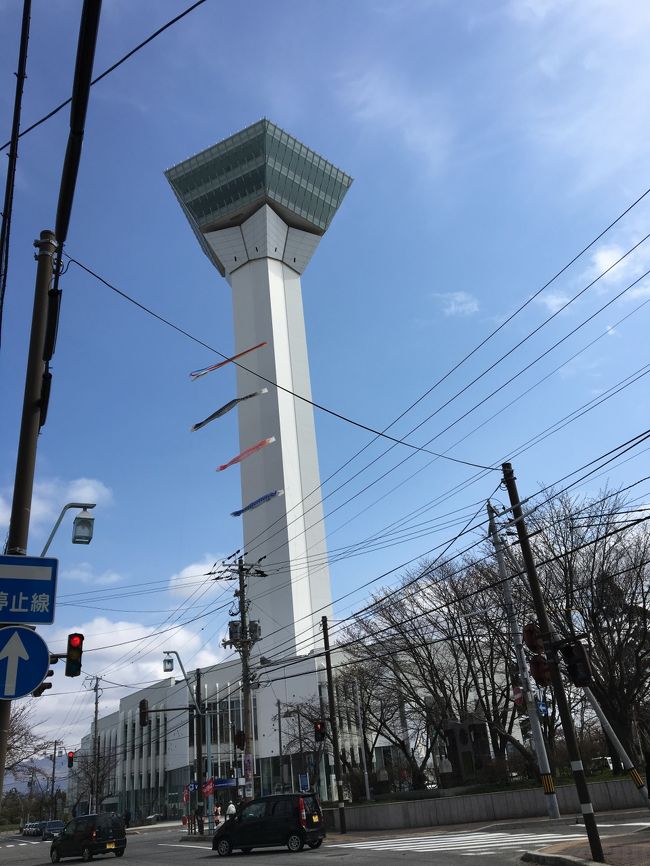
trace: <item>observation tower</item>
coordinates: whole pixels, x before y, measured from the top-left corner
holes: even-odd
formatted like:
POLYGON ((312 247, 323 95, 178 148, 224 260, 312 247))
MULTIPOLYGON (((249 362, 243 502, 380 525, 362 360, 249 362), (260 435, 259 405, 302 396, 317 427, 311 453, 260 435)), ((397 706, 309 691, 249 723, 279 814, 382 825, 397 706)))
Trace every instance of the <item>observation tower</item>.
POLYGON ((243 514, 243 538, 248 564, 267 556, 261 566, 268 576, 248 579, 249 617, 260 622, 262 639, 255 647, 266 656, 303 654, 321 646, 320 616, 331 615, 331 590, 324 528, 313 407, 293 394, 312 400, 300 279, 353 179, 265 118, 164 172, 205 254, 232 287, 236 354, 266 341, 265 346, 241 358, 237 372, 237 397, 268 387, 268 392, 238 404, 240 451, 272 436, 276 440, 240 464, 242 507, 278 490, 279 494, 243 514), (270 385, 256 374, 282 387, 270 385))

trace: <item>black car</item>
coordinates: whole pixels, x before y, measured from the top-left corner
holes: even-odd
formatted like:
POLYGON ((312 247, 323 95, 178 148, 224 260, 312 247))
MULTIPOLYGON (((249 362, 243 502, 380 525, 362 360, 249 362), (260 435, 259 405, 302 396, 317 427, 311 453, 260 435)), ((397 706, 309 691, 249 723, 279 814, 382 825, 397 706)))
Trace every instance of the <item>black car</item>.
POLYGON ((125 826, 123 821, 118 815, 105 813, 80 816, 69 821, 64 828, 53 840, 50 851, 50 858, 53 863, 57 863, 60 859, 68 857, 80 857, 85 862, 90 861, 95 854, 113 854, 117 857, 123 856, 127 844, 125 826))
POLYGON ((306 843, 311 848, 318 848, 326 834, 320 805, 314 793, 272 795, 252 800, 239 809, 236 816, 218 827, 213 838, 212 848, 221 856, 228 856, 236 847, 246 854, 255 848, 286 845, 291 853, 301 851, 306 843))
POLYGON ((42 830, 42 837, 44 841, 50 839, 52 839, 64 829, 65 823, 60 820, 53 820, 46 822, 42 830))

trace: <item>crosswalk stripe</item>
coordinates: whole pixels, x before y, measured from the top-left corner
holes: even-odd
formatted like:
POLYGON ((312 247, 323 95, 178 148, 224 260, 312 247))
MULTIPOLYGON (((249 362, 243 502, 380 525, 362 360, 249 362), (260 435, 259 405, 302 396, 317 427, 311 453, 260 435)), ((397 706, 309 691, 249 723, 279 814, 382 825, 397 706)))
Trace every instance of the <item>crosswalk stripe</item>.
POLYGON ((327 847, 350 848, 358 850, 435 852, 433 851, 452 851, 473 853, 480 851, 487 855, 501 850, 514 849, 521 849, 532 846, 542 846, 558 841, 565 841, 581 840, 585 838, 585 833, 581 832, 564 834, 548 833, 521 833, 517 834, 497 833, 433 834, 428 836, 406 837, 359 842, 337 843, 327 847))

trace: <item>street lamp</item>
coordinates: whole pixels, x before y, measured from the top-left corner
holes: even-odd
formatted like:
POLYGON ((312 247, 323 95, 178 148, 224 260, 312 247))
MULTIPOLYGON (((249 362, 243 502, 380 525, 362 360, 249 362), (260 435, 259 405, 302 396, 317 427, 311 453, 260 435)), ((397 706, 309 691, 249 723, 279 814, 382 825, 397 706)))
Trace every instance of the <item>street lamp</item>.
POLYGON ((62 510, 52 530, 40 555, 41 557, 45 557, 53 538, 61 523, 66 511, 72 508, 83 509, 75 518, 73 524, 72 544, 89 544, 93 536, 93 531, 94 517, 90 514, 88 509, 92 509, 97 505, 94 503, 83 503, 73 502, 65 505, 62 510))

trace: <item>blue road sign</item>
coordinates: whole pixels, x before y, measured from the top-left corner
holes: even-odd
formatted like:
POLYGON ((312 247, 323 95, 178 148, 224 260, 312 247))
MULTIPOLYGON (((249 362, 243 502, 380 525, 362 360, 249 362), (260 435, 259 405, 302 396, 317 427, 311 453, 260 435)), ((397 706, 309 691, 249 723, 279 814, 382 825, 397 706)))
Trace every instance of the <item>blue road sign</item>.
POLYGON ((299 788, 301 792, 305 792, 309 790, 309 773, 299 773, 298 776, 299 784, 299 788))
POLYGON ((31 629, 20 626, 0 627, 0 700, 10 700, 26 696, 31 692, 45 679, 49 666, 49 650, 41 636, 31 629))
POLYGON ((7 624, 51 624, 54 620, 58 559, 17 556, 0 556, 0 622, 7 624))
POLYGON ((547 715, 548 713, 548 709, 546 703, 542 701, 538 701, 538 710, 541 716, 542 715, 547 715))

